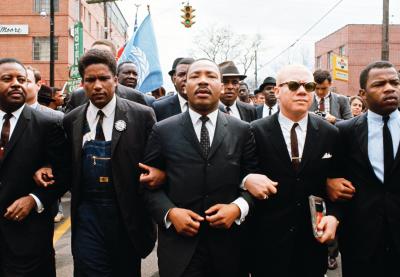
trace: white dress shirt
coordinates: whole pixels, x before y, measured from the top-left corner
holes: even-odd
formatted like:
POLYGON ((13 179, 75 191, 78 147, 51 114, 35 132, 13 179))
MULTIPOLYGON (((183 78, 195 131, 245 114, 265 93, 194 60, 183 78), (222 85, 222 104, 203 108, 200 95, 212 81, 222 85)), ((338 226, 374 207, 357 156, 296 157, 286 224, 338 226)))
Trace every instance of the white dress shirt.
MULTIPOLYGON (((12 113, 13 116, 10 119, 10 127, 9 140, 11 139, 12 135, 13 132, 15 128, 19 118, 25 106, 25 104, 24 104, 17 110, 13 112, 12 113)), ((28 195, 32 196, 36 203, 36 210, 39 214, 40 213, 44 210, 44 208, 42 203, 37 196, 31 193, 28 195)), ((4 111, 0 110, 1 125, 1 129, 4 123, 4 117, 6 113, 4 111)))
MULTIPOLYGON (((368 129, 368 156, 371 164, 373 168, 375 174, 379 180, 383 183, 384 181, 384 162, 383 139, 383 127, 384 123, 381 115, 375 113, 368 109, 367 115, 368 129)), ((395 157, 398 150, 400 139, 400 113, 397 109, 390 114, 390 118, 388 122, 388 127, 390 131, 392 139, 393 145, 393 152, 395 157)))
POLYGON ((184 99, 179 93, 177 94, 178 96, 180 108, 182 113, 186 112, 188 108, 188 104, 186 99, 184 99))
MULTIPOLYGON (((111 141, 115 115, 116 101, 116 97, 114 93, 112 100, 105 106, 101 109, 104 114, 103 122, 102 126, 105 139, 105 141, 111 141)), ((99 109, 94 105, 90 101, 89 104, 86 115, 87 122, 91 131, 83 135, 82 147, 86 141, 95 140, 96 132, 96 126, 99 119, 98 113, 99 109)))
MULTIPOLYGON (((292 158, 291 147, 290 133, 292 127, 295 122, 294 122, 285 116, 280 112, 278 116, 278 119, 283 135, 287 148, 290 158, 292 158)), ((295 129, 298 141, 298 145, 300 162, 302 157, 307 131, 308 118, 308 114, 296 123, 300 124, 295 128, 295 129)))
MULTIPOLYGON (((240 218, 235 220, 236 225, 240 225, 244 221, 249 211, 249 206, 246 200, 242 197, 239 197, 234 201, 232 203, 238 206, 241 212, 240 218)), ((209 119, 206 123, 206 127, 208 131, 210 140, 210 148, 214 137, 218 114, 219 110, 218 109, 207 115, 209 119)), ((202 115, 196 112, 189 108, 189 114, 197 137, 200 143, 202 122, 200 119, 202 115)), ((166 228, 168 228, 171 226, 171 222, 167 218, 169 211, 165 214, 164 220, 166 228)), ((240 187, 240 184, 237 185, 240 187)))
MULTIPOLYGON (((270 108, 268 105, 264 104, 262 117, 264 118, 265 117, 269 116, 269 112, 270 108)), ((278 108, 279 106, 277 102, 275 105, 271 107, 271 115, 272 115, 277 112, 278 112, 278 108)))
MULTIPOLYGON (((324 102, 325 112, 330 113, 330 98, 331 92, 329 92, 324 98, 324 102)), ((317 103, 317 107, 319 110, 319 104, 321 99, 316 93, 315 95, 317 103)))
MULTIPOLYGON (((239 111, 237 107, 237 102, 235 99, 235 101, 230 107, 229 105, 230 109, 229 115, 233 116, 239 119, 241 119, 241 117, 239 111)), ((223 106, 226 111, 226 105, 221 102, 220 102, 223 106)))

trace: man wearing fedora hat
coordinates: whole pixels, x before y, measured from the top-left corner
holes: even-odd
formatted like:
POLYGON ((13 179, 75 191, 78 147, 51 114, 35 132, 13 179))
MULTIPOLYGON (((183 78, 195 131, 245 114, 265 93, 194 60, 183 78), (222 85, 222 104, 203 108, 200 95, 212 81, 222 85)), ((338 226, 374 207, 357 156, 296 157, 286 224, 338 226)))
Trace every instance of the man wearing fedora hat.
POLYGON ((256 119, 256 111, 254 106, 244 103, 240 101, 237 101, 239 94, 240 81, 245 79, 248 76, 240 74, 238 69, 232 61, 225 61, 219 65, 224 85, 224 87, 220 97, 220 101, 224 106, 226 113, 237 118, 245 121, 250 122, 256 119))
POLYGON ((267 77, 260 86, 259 89, 260 93, 263 93, 265 97, 265 103, 262 105, 256 107, 257 114, 257 118, 263 118, 267 116, 269 116, 279 111, 279 105, 273 89, 276 85, 276 81, 275 78, 271 77, 267 77))
MULTIPOLYGON (((175 91, 173 96, 168 96, 158 100, 153 103, 153 107, 156 115, 157 121, 160 121, 174 115, 179 114, 186 111, 188 107, 186 94, 184 92, 186 81, 186 76, 187 70, 189 66, 195 60, 192 58, 180 58, 175 67, 168 74, 172 73, 171 77, 175 87, 175 91)), ((178 59, 175 59, 174 65, 175 63, 178 59)))

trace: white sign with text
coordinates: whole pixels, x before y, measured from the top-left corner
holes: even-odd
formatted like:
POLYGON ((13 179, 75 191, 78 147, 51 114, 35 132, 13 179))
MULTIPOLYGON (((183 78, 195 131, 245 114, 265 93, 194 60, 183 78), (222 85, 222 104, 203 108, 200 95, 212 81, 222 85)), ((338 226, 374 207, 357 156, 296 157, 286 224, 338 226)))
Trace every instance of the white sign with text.
POLYGON ((6 25, 0 24, 0 35, 24 35, 28 34, 29 30, 29 28, 27 24, 23 25, 6 25))

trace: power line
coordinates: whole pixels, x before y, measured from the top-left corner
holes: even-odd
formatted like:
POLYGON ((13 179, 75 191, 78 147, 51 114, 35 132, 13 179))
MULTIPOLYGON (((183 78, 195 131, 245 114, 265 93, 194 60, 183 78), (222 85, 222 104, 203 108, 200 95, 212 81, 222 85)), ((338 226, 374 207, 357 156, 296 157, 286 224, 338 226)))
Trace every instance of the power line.
POLYGON ((291 48, 293 47, 305 36, 316 26, 328 15, 344 0, 340 0, 331 8, 316 22, 309 28, 298 38, 290 45, 282 51, 277 55, 268 61, 268 62, 261 66, 262 67, 263 67, 269 64, 275 60, 282 55, 291 48))

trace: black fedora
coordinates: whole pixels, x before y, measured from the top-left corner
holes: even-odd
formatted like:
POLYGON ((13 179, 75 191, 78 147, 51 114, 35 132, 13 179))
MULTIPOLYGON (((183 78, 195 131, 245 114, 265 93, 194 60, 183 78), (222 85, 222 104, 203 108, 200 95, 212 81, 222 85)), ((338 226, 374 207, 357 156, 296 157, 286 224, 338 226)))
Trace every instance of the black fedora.
POLYGON ((219 67, 222 75, 222 77, 239 77, 240 80, 242 80, 246 78, 248 76, 239 73, 239 71, 235 65, 233 61, 226 61, 219 64, 219 67))
POLYGON ((267 79, 266 77, 261 85, 260 84, 259 90, 262 91, 263 91, 265 86, 267 85, 271 85, 276 86, 276 79, 272 77, 267 77, 267 79))
POLYGON ((171 77, 172 77, 176 70, 176 67, 179 62, 183 59, 185 58, 181 57, 178 57, 180 58, 176 58, 173 63, 172 68, 168 73, 171 77))

